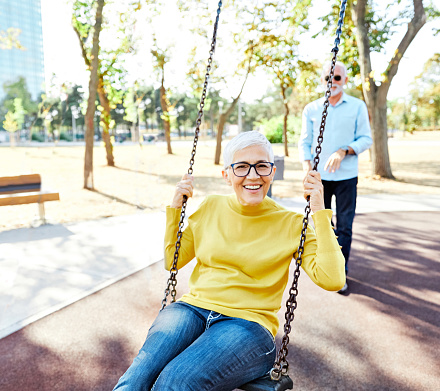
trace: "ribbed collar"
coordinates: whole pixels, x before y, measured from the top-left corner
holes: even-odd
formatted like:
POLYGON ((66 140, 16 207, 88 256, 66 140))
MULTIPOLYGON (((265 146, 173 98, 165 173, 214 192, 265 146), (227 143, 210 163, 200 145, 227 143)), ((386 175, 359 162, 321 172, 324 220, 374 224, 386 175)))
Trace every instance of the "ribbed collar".
POLYGON ((264 199, 261 203, 255 206, 245 206, 240 203, 237 198, 235 193, 228 196, 228 204, 231 208, 231 209, 240 214, 246 216, 255 216, 263 214, 271 209, 271 202, 267 196, 264 199))

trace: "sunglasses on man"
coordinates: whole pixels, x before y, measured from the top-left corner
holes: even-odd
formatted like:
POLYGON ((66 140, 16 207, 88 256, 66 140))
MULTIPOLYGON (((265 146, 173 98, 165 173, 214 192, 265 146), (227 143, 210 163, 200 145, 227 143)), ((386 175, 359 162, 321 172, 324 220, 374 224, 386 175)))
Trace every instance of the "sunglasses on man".
MULTIPOLYGON (((332 77, 334 78, 333 79, 336 81, 341 81, 342 77, 340 75, 336 75, 332 77)), ((325 76, 325 81, 328 81, 329 80, 329 76, 325 76)))

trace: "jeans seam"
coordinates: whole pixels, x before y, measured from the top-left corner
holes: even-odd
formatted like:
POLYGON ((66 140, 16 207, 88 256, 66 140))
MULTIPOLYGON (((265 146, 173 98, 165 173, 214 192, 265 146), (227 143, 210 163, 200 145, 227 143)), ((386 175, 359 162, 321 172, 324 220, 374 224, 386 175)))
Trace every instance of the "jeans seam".
MULTIPOLYGON (((271 333, 263 326, 259 324, 257 324, 261 327, 271 336, 273 343, 273 348, 268 352, 264 354, 264 356, 266 356, 273 352, 276 348, 275 340, 271 333)), ((254 358, 253 357, 247 356, 247 359, 242 361, 242 366, 246 367, 250 361, 251 362, 254 358)), ((216 384, 213 385, 216 386, 224 381, 224 378, 220 378, 222 379, 218 379, 216 384)), ((266 372, 266 374, 270 373, 270 369, 266 372)), ((263 355, 259 355, 261 356, 256 356, 258 357, 262 357, 263 355)))
POLYGON ((265 355, 268 355, 273 352, 276 348, 275 338, 274 337, 270 331, 265 327, 260 324, 258 325, 263 328, 263 329, 271 338, 273 343, 273 347, 272 348, 269 352, 265 353, 265 355))

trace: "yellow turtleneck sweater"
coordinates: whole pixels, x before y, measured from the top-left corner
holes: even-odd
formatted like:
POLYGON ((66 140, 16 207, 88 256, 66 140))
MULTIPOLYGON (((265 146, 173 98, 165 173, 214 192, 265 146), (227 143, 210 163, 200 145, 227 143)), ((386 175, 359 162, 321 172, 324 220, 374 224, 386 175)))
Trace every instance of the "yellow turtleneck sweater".
MULTIPOLYGON (((242 206, 234 194, 229 196, 210 196, 205 199, 197 211, 188 218, 188 225, 183 234, 177 268, 181 269, 195 257, 197 262, 189 281, 190 292, 182 296, 181 300, 192 305, 217 312, 232 317, 236 317, 259 323, 266 328, 275 336, 279 326, 277 314, 281 306, 282 296, 288 280, 289 265, 299 245, 302 226, 303 215, 287 210, 267 197, 258 206, 242 206)), ((317 211, 313 216, 316 232, 309 224, 301 266, 315 284, 327 290, 336 291, 342 288, 345 282, 345 261, 330 222, 332 214, 331 210, 317 211)), ((169 270, 172 264, 181 209, 167 207, 166 213, 167 219, 165 238, 165 268, 169 270)))

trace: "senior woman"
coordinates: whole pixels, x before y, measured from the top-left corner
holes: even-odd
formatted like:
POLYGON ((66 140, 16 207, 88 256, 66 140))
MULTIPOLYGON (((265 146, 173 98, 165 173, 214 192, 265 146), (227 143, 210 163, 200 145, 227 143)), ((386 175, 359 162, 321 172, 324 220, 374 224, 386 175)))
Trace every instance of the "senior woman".
MULTIPOLYGON (((254 131, 239 134, 228 143, 224 151, 224 168, 222 175, 228 185, 232 186, 234 194, 225 196, 215 195, 206 198, 195 213, 190 216, 182 238, 178 265, 178 270, 195 258, 196 264, 189 281, 190 291, 178 301, 167 306, 161 311, 151 327, 143 347, 115 388, 121 390, 185 391, 190 390, 229 391, 270 371, 276 357, 275 338, 279 325, 277 314, 281 306, 282 295, 287 283, 289 267, 300 240, 303 216, 284 208, 266 196, 276 170, 271 144, 261 133, 254 131)), ((315 230, 309 227, 303 255, 302 267, 315 284, 327 290, 337 291, 345 284, 344 259, 331 225, 332 211, 324 209, 323 190, 319 173, 312 171, 304 181, 304 196, 310 196, 315 230)), ((166 211, 165 266, 169 271, 173 261, 174 248, 183 196, 191 197, 193 193, 193 177, 186 174, 177 185, 173 201, 166 211)))

